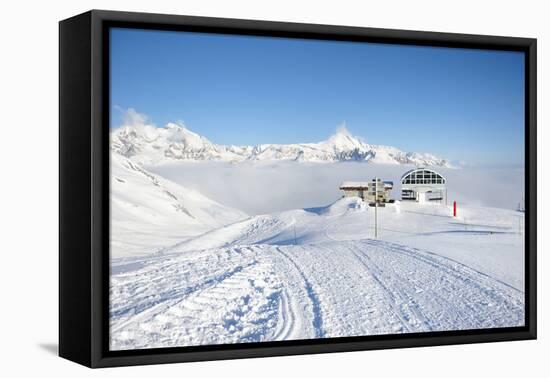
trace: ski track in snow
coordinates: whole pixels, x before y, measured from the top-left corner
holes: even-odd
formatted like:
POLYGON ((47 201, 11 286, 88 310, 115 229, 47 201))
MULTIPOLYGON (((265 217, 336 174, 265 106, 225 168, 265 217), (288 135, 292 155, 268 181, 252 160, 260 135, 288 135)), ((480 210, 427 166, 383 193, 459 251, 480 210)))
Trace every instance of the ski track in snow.
POLYGON ((350 240, 296 245, 279 245, 257 244, 242 246, 237 245, 161 255, 141 263, 129 261, 116 268, 111 277, 110 340, 112 350, 161 347, 251 342, 449 330, 521 326, 524 320, 524 294, 511 286, 450 259, 426 251, 374 239, 350 240))

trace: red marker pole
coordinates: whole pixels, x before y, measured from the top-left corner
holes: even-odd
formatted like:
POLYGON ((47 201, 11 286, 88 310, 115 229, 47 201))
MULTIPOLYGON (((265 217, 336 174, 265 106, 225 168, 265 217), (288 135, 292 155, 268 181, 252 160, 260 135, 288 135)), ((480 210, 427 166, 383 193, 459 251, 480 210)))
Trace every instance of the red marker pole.
POLYGON ((457 204, 455 200, 453 203, 453 216, 456 217, 457 215, 457 204))

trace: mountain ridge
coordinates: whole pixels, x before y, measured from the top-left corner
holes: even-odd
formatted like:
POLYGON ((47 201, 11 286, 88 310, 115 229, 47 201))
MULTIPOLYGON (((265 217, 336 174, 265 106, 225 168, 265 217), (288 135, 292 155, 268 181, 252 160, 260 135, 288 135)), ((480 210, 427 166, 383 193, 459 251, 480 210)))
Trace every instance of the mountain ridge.
POLYGON ((405 152, 393 146, 376 145, 367 143, 361 138, 353 135, 343 126, 339 127, 334 134, 324 141, 311 143, 277 144, 260 144, 253 146, 240 146, 215 144, 205 137, 190 130, 184 126, 169 122, 165 127, 157 127, 150 125, 126 125, 111 131, 111 146, 112 150, 122 155, 137 161, 148 164, 158 164, 168 160, 209 161, 226 161, 231 162, 254 161, 275 161, 279 160, 303 162, 327 162, 358 161, 387 164, 405 164, 421 166, 453 167, 449 161, 429 153, 405 152))

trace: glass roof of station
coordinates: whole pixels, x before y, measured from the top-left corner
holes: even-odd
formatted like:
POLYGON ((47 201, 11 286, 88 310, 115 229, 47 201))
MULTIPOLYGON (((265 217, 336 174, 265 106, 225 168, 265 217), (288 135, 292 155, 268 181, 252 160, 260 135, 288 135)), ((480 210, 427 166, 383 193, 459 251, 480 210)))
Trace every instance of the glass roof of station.
POLYGON ((424 168, 419 168, 407 172, 403 175, 401 179, 401 183, 406 185, 409 184, 422 184, 426 185, 437 184, 446 184, 446 179, 438 173, 432 170, 424 168))

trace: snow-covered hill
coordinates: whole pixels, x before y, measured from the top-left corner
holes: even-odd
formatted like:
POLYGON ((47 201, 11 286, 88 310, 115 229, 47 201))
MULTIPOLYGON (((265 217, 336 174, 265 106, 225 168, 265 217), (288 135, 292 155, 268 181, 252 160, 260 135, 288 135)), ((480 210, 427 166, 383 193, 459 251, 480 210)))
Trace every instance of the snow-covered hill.
POLYGON ((203 233, 214 228, 245 218, 246 214, 240 211, 223 206, 193 190, 188 189, 151 173, 132 161, 116 153, 111 153, 111 256, 116 257, 137 255, 155 252, 180 240, 203 233))
POLYGON ((115 350, 144 348, 266 341, 520 326, 524 324, 523 255, 522 213, 508 210, 485 208, 460 208, 460 218, 453 218, 447 206, 405 203, 379 208, 379 238, 373 239, 374 210, 357 199, 345 198, 327 207, 288 211, 253 217, 187 239, 156 255, 129 260, 114 259, 111 266, 111 348, 115 350))
POLYGON ((231 146, 215 144, 203 136, 197 134, 180 125, 170 123, 161 128, 146 124, 123 126, 112 131, 111 136, 111 144, 114 151, 141 163, 150 164, 156 164, 169 160, 214 161, 229 161, 236 162, 250 160, 272 161, 277 160, 314 162, 365 161, 373 163, 396 164, 407 164, 427 166, 452 167, 450 162, 446 160, 427 153, 404 152, 395 147, 367 144, 361 139, 350 134, 345 127, 340 127, 335 134, 324 141, 316 143, 282 144, 264 144, 253 146, 231 146))

